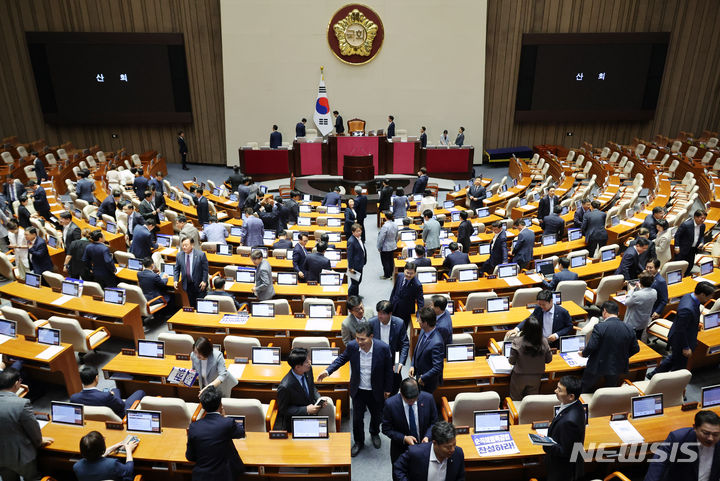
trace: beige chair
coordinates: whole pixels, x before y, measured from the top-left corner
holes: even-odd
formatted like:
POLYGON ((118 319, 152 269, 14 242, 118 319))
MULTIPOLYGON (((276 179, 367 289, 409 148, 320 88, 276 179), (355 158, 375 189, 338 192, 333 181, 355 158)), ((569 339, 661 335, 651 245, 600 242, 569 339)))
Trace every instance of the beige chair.
POLYGON ((270 404, 262 404, 258 399, 222 398, 222 405, 226 415, 232 416, 237 415, 245 416, 245 430, 248 432, 267 432, 270 422, 270 415, 272 412, 271 406, 276 405, 273 399, 270 404))
POLYGON ((223 273, 225 278, 229 278, 233 280, 234 281, 236 277, 236 273, 238 269, 238 266, 234 265, 225 265, 223 268, 223 273))
POLYGON ((86 405, 83 409, 83 416, 85 420, 98 421, 103 422, 107 421, 116 422, 122 422, 121 418, 107 406, 92 406, 86 405))
POLYGON ((514 424, 529 424, 539 421, 551 421, 554 416, 554 407, 560 403, 554 394, 543 395, 539 394, 535 395, 527 395, 519 402, 513 402, 510 398, 506 398, 506 402, 514 424))
POLYGON ((104 298, 104 291, 99 283, 91 281, 83 281, 82 295, 87 296, 93 296, 97 297, 104 298))
POLYGON ((225 313, 237 313, 237 309, 234 302, 233 298, 228 296, 220 295, 206 295, 204 300, 213 300, 217 301, 218 305, 218 312, 225 313))
POLYGON ((15 269, 9 259, 7 255, 3 253, 0 253, 0 275, 11 281, 16 280, 17 276, 16 277, 15 269))
POLYGON ((216 242, 202 242, 201 245, 201 250, 208 253, 216 253, 217 251, 217 247, 218 243, 216 242))
POLYGON ((473 412, 481 410, 498 410, 500 403, 500 397, 498 393, 493 391, 480 392, 460 393, 456 395, 455 400, 449 402, 444 395, 441 401, 442 415, 445 420, 452 423, 456 426, 474 426, 474 420, 473 412))
POLYGON ((638 389, 640 395, 663 394, 663 403, 664 407, 678 406, 684 404, 684 396, 685 390, 691 379, 692 375, 690 371, 685 369, 675 371, 655 374, 651 380, 636 381, 629 384, 638 389))
POLYGON ((287 253, 288 249, 281 249, 277 248, 272 250, 271 254, 273 258, 282 259, 286 259, 287 257, 287 253))
POLYGON ((511 303, 511 307, 524 307, 531 303, 535 303, 537 299, 537 294, 543 290, 539 287, 534 287, 532 288, 522 288, 515 290, 511 303))
POLYGON ((165 355, 186 354, 190 354, 193 350, 194 341, 193 337, 188 334, 180 334, 168 332, 158 334, 158 340, 164 342, 165 348, 165 355))
POLYGON ((453 266, 449 277, 456 279, 459 279, 461 271, 468 270, 472 270, 477 271, 479 267, 475 264, 460 264, 453 266))
POLYGON ((317 336, 300 336, 294 338, 292 342, 292 349, 299 348, 306 348, 309 352, 311 348, 330 348, 330 343, 327 337, 317 336))
POLYGON ((26 165, 23 169, 26 175, 26 176, 29 180, 33 180, 37 181, 37 177, 35 171, 34 173, 34 169, 33 165, 26 165))
POLYGON ((259 302, 265 304, 270 304, 274 305, 274 311, 275 315, 291 315, 292 313, 288 299, 273 299, 271 300, 263 301, 259 302))
POLYGON ((560 281, 555 290, 561 293, 561 298, 563 302, 571 301, 576 303, 579 307, 584 305, 584 295, 587 288, 587 283, 584 281, 577 280, 573 281, 560 281))
POLYGON ((598 305, 598 306, 607 301, 611 295, 623 288, 625 281, 623 275, 610 275, 602 278, 596 290, 589 288, 588 287, 585 293, 585 299, 592 304, 598 305))
POLYGON ((328 400, 324 405, 318 412, 317 416, 327 416, 329 420, 328 429, 329 432, 339 432, 341 429, 341 400, 339 399, 333 404, 332 400, 328 400))
POLYGON ((334 312, 335 308, 334 301, 330 299, 316 298, 306 298, 303 302, 303 313, 309 316, 309 306, 317 304, 327 305, 331 305, 334 312))
POLYGON ((57 316, 51 316, 48 320, 51 327, 61 331, 61 341, 64 343, 72 344, 74 351, 80 354, 86 354, 92 352, 105 342, 111 338, 110 333, 106 327, 102 326, 94 330, 87 329, 83 329, 77 319, 57 316))
POLYGON ((161 423, 162 427, 170 428, 187 429, 196 413, 200 408, 199 403, 187 403, 181 399, 177 398, 148 396, 144 396, 138 405, 138 409, 142 410, 161 411, 161 423))
POLYGON ((602 253, 609 250, 613 250, 617 256, 617 254, 619 249, 619 245, 617 244, 610 244, 599 248, 597 258, 602 258, 602 253))
POLYGON ((223 344, 226 359, 234 359, 238 357, 244 357, 248 359, 252 359, 252 347, 261 347, 260 341, 256 338, 246 337, 240 336, 228 335, 223 339, 223 344))
POLYGON ((424 306, 427 306, 432 307, 433 305, 433 301, 432 299, 434 295, 439 295, 445 297, 448 303, 452 302, 451 301, 451 296, 447 293, 440 293, 438 294, 425 294, 423 297, 424 302, 424 306))
POLYGON ((474 344, 474 340, 471 333, 453 333, 451 343, 454 344, 474 344))
POLYGON ((134 254, 130 253, 131 252, 122 251, 116 250, 118 251, 114 251, 114 255, 117 262, 120 266, 126 267, 128 264, 128 259, 133 258, 135 258, 134 254))
POLYGON ((494 291, 489 291, 487 292, 474 292, 469 294, 466 301, 465 308, 466 311, 471 311, 475 309, 480 309, 487 310, 487 300, 489 299, 498 297, 494 291))
POLYGON ((65 279, 63 275, 53 272, 49 271, 45 271, 43 274, 43 278, 48 284, 51 288, 56 289, 62 289, 62 284, 65 279))
POLYGON ((15 308, 9 305, 0 307, 0 311, 7 320, 16 321, 16 334, 27 336, 36 336, 37 327, 43 326, 47 324, 48 320, 38 320, 33 314, 21 309, 15 308))
POLYGON ((119 283, 117 287, 125 289, 126 293, 126 299, 128 303, 138 304, 140 309, 140 313, 143 318, 147 318, 151 316, 156 312, 163 308, 166 304, 163 298, 159 296, 149 301, 147 300, 139 286, 126 283, 119 283))
POLYGON ((581 401, 588 404, 589 413, 589 417, 599 417, 610 416, 611 414, 630 411, 631 405, 631 398, 638 395, 637 389, 628 385, 623 385, 619 387, 606 387, 598 389, 593 393, 585 393, 581 395, 581 401))
POLYGON ((662 266, 660 270, 660 274, 667 279, 667 272, 679 270, 684 274, 688 267, 688 261, 669 261, 662 266))
POLYGON ((668 342, 669 332, 672 326, 673 322, 667 319, 662 318, 654 320, 649 324, 647 330, 648 338, 653 337, 668 342))

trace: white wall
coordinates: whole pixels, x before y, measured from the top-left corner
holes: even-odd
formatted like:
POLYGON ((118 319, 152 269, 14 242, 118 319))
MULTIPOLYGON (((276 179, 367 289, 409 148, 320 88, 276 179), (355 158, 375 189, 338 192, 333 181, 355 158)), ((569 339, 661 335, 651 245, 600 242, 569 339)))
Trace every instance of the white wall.
POLYGON ((249 141, 268 142, 272 124, 278 124, 284 141, 293 141, 295 124, 303 117, 308 118, 308 128, 315 128, 312 118, 321 66, 325 66, 325 78, 331 110, 338 110, 346 121, 354 117, 365 119, 369 130, 387 127, 387 114, 395 115, 396 129, 407 129, 409 135, 418 135, 421 124, 427 127, 430 144, 435 143, 445 128, 453 139, 460 124, 466 128, 465 142, 481 149, 483 126, 487 0, 368 0, 365 4, 377 12, 384 25, 385 37, 381 51, 369 64, 358 66, 344 64, 333 55, 326 41, 328 23, 335 12, 347 3, 327 0, 220 0, 221 8, 226 134, 228 163, 234 165, 238 160, 238 148, 249 141))

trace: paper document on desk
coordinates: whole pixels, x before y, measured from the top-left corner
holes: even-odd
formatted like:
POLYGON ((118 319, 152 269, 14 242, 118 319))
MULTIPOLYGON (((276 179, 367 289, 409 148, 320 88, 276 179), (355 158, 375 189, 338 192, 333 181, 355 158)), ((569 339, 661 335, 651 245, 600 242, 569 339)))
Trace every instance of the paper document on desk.
POLYGON ((223 316, 219 322, 221 324, 226 324, 243 325, 248 322, 249 316, 247 312, 242 312, 237 314, 227 314, 223 315, 223 316))
POLYGON ((6 342, 11 339, 13 339, 9 336, 8 336, 0 334, 0 344, 2 344, 6 342))
POLYGON ((306 323, 305 330, 312 331, 328 331, 332 328, 333 318, 326 319, 320 318, 309 318, 306 323))
POLYGON ((516 277, 508 277, 503 279, 507 284, 507 285, 511 287, 516 286, 521 286, 524 284, 516 277))
POLYGON ((54 305, 60 306, 64 304, 74 297, 73 296, 65 295, 61 295, 60 297, 50 303, 54 305))
POLYGON ((340 292, 340 286, 322 286, 322 291, 325 292, 340 292))
POLYGON ((471 437, 476 448, 479 456, 495 456, 511 454, 515 454, 520 452, 510 433, 506 432, 492 432, 494 433, 472 434, 471 437))
POLYGON ((629 420, 623 420, 619 421, 609 421, 610 426, 615 432, 624 444, 635 444, 644 442, 644 438, 630 422, 629 420))
POLYGON ((245 367, 248 364, 232 363, 234 364, 229 365, 227 369, 237 380, 241 379, 244 371, 245 367))
POLYGON ((716 285, 716 282, 712 280, 699 276, 697 277, 695 277, 694 280, 699 283, 700 282, 707 282, 713 285, 716 285))
POLYGON ((50 346, 40 353, 35 356, 36 359, 48 360, 64 349, 64 346, 50 346))
POLYGON ((487 360, 490 367, 494 374, 508 374, 512 371, 513 367, 505 356, 499 355, 490 355, 487 360))
POLYGON ((561 356, 566 362, 569 366, 574 367, 578 367, 578 366, 582 367, 586 366, 588 358, 583 357, 577 352, 572 352, 570 353, 562 353, 561 356))
POLYGON ((40 420, 41 419, 36 419, 37 422, 41 430, 49 423, 48 421, 40 420))
POLYGON ((635 224, 624 220, 619 222, 621 223, 619 224, 630 227, 634 227, 637 225, 635 224))
POLYGON ((543 280, 542 276, 536 273, 532 273, 534 274, 528 274, 528 277, 534 281, 534 282, 541 283, 543 280))
POLYGON ((116 269, 115 273, 118 274, 124 270, 124 267, 120 266, 117 266, 116 269))
POLYGON ((472 235, 470 238, 471 242, 480 242, 481 240, 481 238, 477 235, 472 235))
POLYGON ((414 249, 416 245, 415 241, 404 241, 404 247, 408 249, 414 249))

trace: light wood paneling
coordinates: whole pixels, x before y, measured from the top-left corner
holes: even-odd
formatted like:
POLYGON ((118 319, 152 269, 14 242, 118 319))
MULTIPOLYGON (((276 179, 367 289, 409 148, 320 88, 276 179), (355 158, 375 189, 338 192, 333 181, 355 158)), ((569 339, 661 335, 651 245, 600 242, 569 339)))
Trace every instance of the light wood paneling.
POLYGON ((672 136, 683 130, 700 134, 703 129, 717 130, 720 125, 720 39, 720 9, 717 0, 489 0, 488 11, 484 139, 486 148, 549 143, 572 147, 588 141, 597 146, 611 140, 626 143, 637 137, 649 139, 660 133, 672 136), (655 118, 647 122, 612 122, 590 123, 561 122, 549 123, 514 123, 514 112, 522 33, 650 32, 671 32, 671 39, 655 118), (565 136, 568 131, 574 132, 572 137, 565 136))
POLYGON ((130 152, 141 152, 152 149, 157 150, 171 162, 179 162, 176 139, 178 129, 185 129, 190 162, 225 164, 224 112, 219 0, 5 0, 0 3, 0 131, 0 137, 17 135, 22 142, 43 138, 52 146, 71 140, 75 146, 82 147, 98 144, 104 150, 113 151, 124 147, 130 152), (79 32, 125 32, 148 33, 180 32, 184 34, 193 116, 193 123, 188 125, 61 126, 46 125, 42 117, 24 36, 24 31, 79 32), (119 139, 112 139, 111 133, 118 133, 119 139))

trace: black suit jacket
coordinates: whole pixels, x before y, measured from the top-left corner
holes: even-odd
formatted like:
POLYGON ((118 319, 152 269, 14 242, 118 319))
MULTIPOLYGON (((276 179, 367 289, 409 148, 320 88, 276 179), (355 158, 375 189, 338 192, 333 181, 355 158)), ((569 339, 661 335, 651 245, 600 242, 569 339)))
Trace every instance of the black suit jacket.
MULTIPOLYGON (((427 481, 428 467, 430 460, 430 450, 434 448, 431 442, 408 447, 406 452, 401 455, 393 465, 393 473, 396 481, 427 481)), ((445 481, 465 481, 464 458, 464 452, 458 445, 451 456, 447 461, 447 468, 445 481)))
POLYGON ((357 220, 359 224, 363 225, 364 221, 367 216, 367 205, 368 199, 366 195, 360 193, 355 199, 355 209, 357 220))
POLYGON ((343 120, 341 115, 336 116, 335 125, 336 134, 340 134, 344 133, 344 127, 343 120))
POLYGON ((321 271, 324 269, 331 269, 331 261, 319 253, 310 253, 305 257, 304 266, 301 270, 304 272, 306 281, 319 281, 321 271))
POLYGON ((198 220, 199 224, 202 226, 207 223, 209 223, 209 207, 207 197, 202 196, 197 199, 196 205, 198 220))
POLYGON ((443 263, 443 268, 451 272, 453 267, 457 265, 466 264, 470 264, 469 256, 464 252, 456 251, 449 254, 445 259, 443 263))
POLYGON ((579 478, 583 471, 583 461, 582 456, 572 464, 570 458, 575 443, 583 443, 585 435, 585 415, 583 405, 577 400, 569 406, 561 410, 551 423, 547 434, 558 444, 543 447, 546 454, 546 463, 549 481, 572 481, 579 478))
POLYGON ((380 191, 378 205, 378 212, 381 213, 386 210, 389 210, 392 196, 393 190, 391 186, 386 186, 380 191))
POLYGON ((428 180, 428 175, 420 175, 416 180, 413 186, 412 194, 424 194, 427 186, 428 180))
MULTIPOLYGON (((208 263, 206 255, 202 251, 195 249, 193 253, 191 274, 192 278, 191 285, 198 291, 200 283, 208 281, 208 263)), ((174 279, 176 283, 182 274, 182 286, 184 290, 188 291, 188 280, 186 275, 186 269, 185 264, 186 254, 182 251, 177 254, 174 270, 174 279)))
POLYGON ((305 263, 307 255, 307 252, 300 243, 296 243, 294 247, 292 253, 293 267, 296 272, 304 272, 305 268, 305 263))
POLYGON ((390 299, 393 309, 394 314, 407 322, 415 312, 424 306, 423 288, 416 276, 403 287, 405 279, 404 273, 399 273, 396 278, 396 281, 391 293, 390 299))
MULTIPOLYGON (((391 462, 395 462, 399 456, 407 450, 408 446, 404 441, 404 437, 411 435, 408 420, 405 414, 405 408, 403 398, 399 392, 386 400, 383 410, 382 431, 391 441, 391 462)), ((416 427, 419 438, 416 440, 420 443, 425 436, 431 441, 431 430, 432 426, 438 419, 437 409, 432 395, 422 390, 416 402, 417 406, 418 420, 416 427)))
POLYGON ((282 145, 282 135, 281 133, 277 131, 273 131, 270 135, 270 148, 275 149, 282 145))
POLYGON ((606 242, 608 238, 607 230, 605 229, 606 213, 599 210, 592 209, 592 210, 584 214, 581 229, 582 234, 584 235, 587 242, 593 241, 606 242))
POLYGON ((54 266, 49 254, 46 242, 39 236, 37 236, 32 246, 28 249, 29 257, 33 273, 41 275, 46 271, 54 272, 54 266))
MULTIPOLYGON (((568 311, 561 306, 555 304, 554 308, 553 317, 552 333, 557 334, 559 338, 570 334, 573 326, 571 318, 568 311)), ((538 305, 534 310, 532 314, 542 325, 544 312, 538 305)), ((524 320, 516 327, 521 330, 525 321, 524 320)))
POLYGON ((565 222, 563 218, 555 214, 551 214, 543 218, 543 235, 550 235, 554 234, 557 240, 561 240, 563 238, 565 231, 565 222))
POLYGON ((102 220, 102 214, 108 215, 113 218, 115 218, 115 214, 117 206, 113 197, 109 194, 102 202, 97 212, 98 219, 102 220))
POLYGON ((316 402, 320 395, 315 385, 312 368, 309 372, 304 374, 309 393, 306 392, 292 372, 291 370, 285 375, 278 387, 277 392, 278 412, 273 430, 286 430, 292 433, 292 423, 291 421, 293 416, 307 416, 307 406, 316 402))
MULTIPOLYGON (((407 330, 402 319, 395 316, 391 316, 390 325, 389 345, 393 353, 399 352, 398 361, 399 363, 405 365, 406 363, 409 350, 409 341, 407 335, 407 330)), ((380 340, 381 334, 379 317, 375 316, 368 320, 373 329, 374 337, 380 340)))
POLYGON ((640 266, 639 261, 639 255, 634 247, 628 247, 623 254, 620 265, 619 266, 615 273, 616 275, 621 274, 624 276, 625 280, 637 279, 638 275, 643 270, 640 266))
POLYGON ((187 439, 186 458, 194 463, 192 481, 229 481, 234 480, 246 470, 232 440, 245 437, 245 431, 239 428, 234 419, 228 418, 216 413, 208 413, 202 418, 190 424, 187 433, 187 439))
POLYGON ((72 241, 77 240, 81 238, 81 231, 79 227, 72 221, 69 226, 69 230, 63 239, 63 244, 65 247, 65 251, 69 250, 72 241))
POLYGON ((143 176, 144 175, 140 175, 134 178, 133 185, 133 189, 135 193, 139 199, 144 199, 145 196, 144 193, 149 190, 149 179, 143 176))
POLYGON ((354 269, 356 271, 362 272, 367 260, 367 250, 360 245, 361 241, 351 234, 347 242, 348 249, 347 254, 348 268, 354 269))
POLYGON ((387 138, 390 139, 395 136, 395 126, 394 122, 390 122, 387 129, 387 138))
POLYGON ((420 136, 421 147, 424 148, 427 146, 427 135, 426 133, 422 133, 420 136))
POLYGON ((689 348, 694 350, 697 344, 697 338, 700 313, 700 303, 695 299, 694 294, 690 293, 683 296, 678 305, 677 314, 668 335, 669 342, 673 350, 681 351, 682 349, 689 348))
MULTIPOLYGON (((392 393, 393 373, 393 357, 391 353, 389 345, 376 338, 373 341, 373 347, 371 371, 371 388, 373 396, 378 402, 384 402, 384 392, 392 393)), ((326 370, 330 375, 349 361, 351 368, 351 373, 349 390, 352 397, 356 396, 360 383, 360 359, 359 346, 356 340, 352 340, 347 344, 345 349, 333 362, 326 370)))
POLYGON ((177 137, 177 141, 179 148, 179 152, 180 154, 187 153, 188 151, 186 143, 184 138, 180 136, 177 137))
POLYGON ((692 217, 681 224, 678 228, 674 237, 675 247, 679 249, 678 259, 688 260, 691 265, 694 263, 694 256, 697 250, 698 246, 702 245, 705 229, 704 222, 700 227, 700 234, 697 243, 694 243, 694 232, 695 224, 692 217))
MULTIPOLYGON (((671 461, 670 451, 678 445, 685 446, 685 450, 689 450, 698 453, 697 436, 693 428, 687 427, 670 432, 667 438, 658 448, 665 453, 664 461, 659 461, 660 452, 655 455, 655 462, 651 462, 644 481, 697 481, 699 472, 699 454, 694 462, 675 462, 671 461)), ((716 443, 711 466, 709 480, 720 480, 720 445, 716 443)), ((688 455, 680 451, 677 459, 687 459, 688 455)))
POLYGON ((147 300, 149 301, 159 296, 165 297, 164 295, 166 291, 167 284, 157 273, 147 269, 138 272, 137 276, 138 280, 138 284, 147 300))
MULTIPOLYGON (((537 215, 538 219, 542 220, 551 213, 550 208, 550 199, 549 195, 544 197, 539 200, 537 215)), ((560 201, 557 196, 553 196, 554 201, 553 203, 553 207, 558 206, 560 201)))
POLYGON ((588 357, 586 371, 598 375, 615 375, 628 372, 629 366, 629 358, 640 351, 636 335, 633 329, 615 316, 595 325, 592 332, 590 340, 582 353, 583 357, 588 357))
POLYGON ((296 125, 296 137, 305 137, 306 135, 306 129, 305 124, 301 123, 303 122, 298 122, 296 125))

